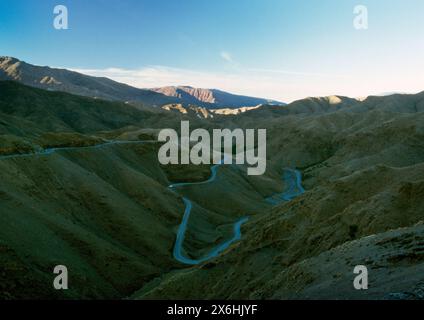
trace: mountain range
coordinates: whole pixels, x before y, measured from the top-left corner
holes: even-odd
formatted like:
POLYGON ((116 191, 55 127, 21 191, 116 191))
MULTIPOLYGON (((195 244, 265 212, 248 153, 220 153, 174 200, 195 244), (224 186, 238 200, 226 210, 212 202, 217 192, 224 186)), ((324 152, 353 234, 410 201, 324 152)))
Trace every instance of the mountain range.
MULTIPOLYGON (((9 61, 6 73, 14 75, 14 81, 0 81, 0 299, 239 299, 424 299, 424 93, 408 95, 373 96, 360 100, 339 96, 303 99, 284 106, 261 106, 225 115, 198 107, 185 108, 180 104, 169 104, 163 108, 135 107, 116 98, 94 99, 45 87, 24 85, 20 79, 39 79, 15 64, 9 61), (246 166, 234 164, 218 167, 212 180, 210 166, 181 165, 163 166, 158 161, 158 132, 164 128, 178 129, 182 120, 189 120, 192 128, 223 128, 267 129, 267 172, 262 176, 246 176, 246 166), (200 259, 234 236, 234 222, 248 215, 249 219, 241 228, 241 239, 227 247, 216 257, 194 266, 183 265, 173 255, 178 231, 187 209, 185 198, 193 203, 182 247, 184 256, 200 259), (291 200, 274 203, 266 200, 294 187, 290 180, 283 179, 287 168, 297 169, 305 192, 291 200), (60 264, 71 270, 72 281, 69 290, 57 291, 52 287, 52 269, 60 264), (369 271, 369 290, 358 290, 353 288, 354 267, 365 265, 369 271), (175 193, 168 186, 184 182, 175 193)), ((90 86, 97 78, 87 77, 87 87, 76 81, 83 92, 93 92, 90 86)), ((215 100, 198 92, 193 94, 208 103, 215 100)))
POLYGON ((154 88, 150 90, 166 95, 166 96, 180 99, 182 104, 189 105, 193 105, 203 107, 210 109, 233 108, 251 107, 261 105, 285 105, 283 103, 273 100, 231 94, 217 89, 207 89, 195 88, 188 86, 167 86, 169 87, 154 88))
POLYGON ((0 80, 8 80, 17 81, 23 84, 47 90, 56 91, 61 91, 78 95, 109 100, 120 101, 131 103, 135 105, 152 106, 162 106, 168 104, 181 104, 186 106, 193 105, 210 109, 250 107, 262 104, 283 104, 278 102, 265 99, 242 96, 232 94, 218 90, 212 89, 200 89, 189 87, 169 87, 150 89, 142 89, 123 84, 104 77, 95 77, 64 69, 60 69, 43 66, 37 66, 29 64, 12 57, 3 57, 0 57, 0 80))

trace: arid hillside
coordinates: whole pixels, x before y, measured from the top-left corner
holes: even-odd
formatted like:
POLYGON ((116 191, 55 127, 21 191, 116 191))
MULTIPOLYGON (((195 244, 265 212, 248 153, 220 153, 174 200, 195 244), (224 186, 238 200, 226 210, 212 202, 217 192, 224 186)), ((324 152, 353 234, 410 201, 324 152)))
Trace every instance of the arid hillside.
MULTIPOLYGON (((140 110, 125 104, 80 97, 58 92, 49 92, 12 82, 0 82, 0 110, 1 114, 0 157, 1 178, 0 184, 0 260, 3 267, 0 276, 0 299, 55 298, 125 298, 151 280, 169 271, 184 268, 172 255, 176 232, 184 212, 184 203, 179 195, 167 188, 171 183, 207 180, 210 174, 210 166, 161 166, 156 158, 159 146, 155 139, 160 128, 178 128, 182 119, 190 119, 195 126, 197 120, 181 115, 155 109, 140 110), (73 278, 70 290, 60 294, 52 287, 53 269, 58 264, 67 266, 73 278)), ((229 237, 233 220, 242 214, 266 207, 262 202, 262 196, 252 186, 253 181, 244 181, 245 174, 238 167, 223 174, 222 181, 233 180, 235 189, 228 181, 228 192, 240 200, 229 210, 222 210, 202 202, 204 195, 199 189, 181 191, 197 200, 185 245, 189 255, 197 256, 229 237), (255 194, 254 200, 247 196, 255 194)), ((225 193, 223 186, 216 182, 220 192, 225 193)), ((205 122, 198 120, 199 126, 206 126, 205 122)), ((216 193, 217 201, 223 201, 216 193)))
POLYGON ((257 213, 243 228, 244 239, 217 259, 189 269, 168 274, 155 281, 155 286, 145 286, 132 297, 139 298, 173 298, 248 299, 254 298, 267 299, 363 299, 422 298, 423 280, 421 273, 424 260, 421 225, 424 220, 424 95, 371 97, 362 102, 350 99, 310 99, 296 102, 282 109, 265 109, 251 111, 226 121, 231 125, 242 124, 247 127, 267 127, 269 168, 276 170, 286 167, 299 168, 302 172, 306 193, 291 201, 257 213), (367 265, 370 271, 370 290, 361 292, 353 289, 354 269, 358 265, 367 265))
POLYGON ((160 298, 193 299, 206 298, 317 299, 363 299, 422 298, 423 239, 424 201, 424 95, 396 95, 385 97, 370 97, 363 101, 342 97, 310 98, 284 106, 264 106, 241 113, 201 118, 193 107, 187 113, 147 108, 31 88, 12 82, 0 82, 0 260, 3 270, 0 274, 0 298, 128 298, 143 299, 160 298), (246 176, 246 166, 232 165, 218 167, 186 165, 163 166, 158 163, 156 137, 161 128, 179 128, 181 120, 190 120, 191 128, 267 128, 267 172, 262 177, 246 176), (200 259, 233 236, 235 222, 244 217, 250 217, 241 227, 241 240, 233 242, 215 257, 192 267, 177 261, 173 252, 187 206, 184 197, 193 204, 182 249, 183 254, 190 259, 200 259), (282 178, 287 167, 299 170, 305 192, 290 201, 271 203, 266 199, 291 188, 290 184, 282 178), (59 264, 68 266, 72 279, 72 288, 64 294, 52 289, 53 267, 59 264), (361 292, 353 289, 353 267, 366 264, 370 271, 370 290, 361 292), (171 184, 209 181, 213 170, 217 173, 210 182, 184 185, 176 189, 169 188, 171 184))

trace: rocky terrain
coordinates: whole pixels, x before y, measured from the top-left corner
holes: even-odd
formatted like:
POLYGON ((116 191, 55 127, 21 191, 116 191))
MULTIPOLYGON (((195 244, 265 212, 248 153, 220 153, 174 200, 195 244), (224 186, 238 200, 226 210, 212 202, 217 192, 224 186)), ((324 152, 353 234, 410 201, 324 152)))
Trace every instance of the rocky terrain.
POLYGON ((424 94, 370 97, 362 101, 344 97, 307 98, 285 106, 266 105, 239 113, 199 118, 194 108, 185 113, 178 107, 172 112, 158 108, 136 108, 128 104, 46 91, 7 81, 0 83, 0 234, 0 295, 1 299, 38 298, 229 299, 423 299, 424 176, 424 94), (213 183, 183 187, 176 193, 168 188, 171 183, 205 181, 210 175, 210 166, 161 166, 158 162, 156 136, 161 128, 178 128, 181 120, 190 120, 191 128, 266 128, 268 133, 267 172, 261 177, 246 176, 245 166, 221 166, 213 183), (184 210, 183 196, 191 199, 194 204, 184 245, 185 254, 193 258, 201 257, 213 247, 231 237, 233 223, 241 217, 250 216, 249 221, 242 226, 242 239, 216 258, 195 266, 181 265, 171 255, 184 210), (288 188, 281 176, 286 167, 300 170, 306 192, 291 201, 272 205, 265 199, 288 188), (53 267, 59 264, 67 265, 72 276, 72 288, 64 294, 52 289, 53 267), (366 265, 369 270, 369 291, 357 291, 352 287, 355 265, 366 265), (60 148, 53 153, 42 153, 49 148, 60 148), (111 141, 124 143, 104 144, 111 141))
MULTIPOLYGON (((156 109, 140 110, 123 103, 105 101, 27 87, 14 82, 0 82, 0 110, 1 118, 0 155, 1 178, 0 187, 0 217, 3 226, 0 230, 0 257, 2 264, 0 297, 4 299, 37 298, 121 298, 128 296, 149 281, 166 272, 183 267, 171 256, 176 231, 185 208, 181 198, 167 188, 174 181, 200 181, 209 177, 209 167, 185 166, 168 167, 160 165, 157 160, 158 144, 154 141, 161 126, 177 128, 185 117, 156 109), (60 297, 51 285, 52 269, 57 264, 65 264, 72 274, 72 288, 60 297)), ((244 195, 231 210, 217 210, 198 204, 194 210, 194 219, 190 222, 199 232, 190 231, 187 237, 186 245, 191 254, 198 255, 229 235, 232 219, 245 212, 250 212, 262 206, 244 195)), ((233 179, 240 181, 234 191, 238 196, 252 189, 251 183, 243 180, 244 172, 237 170, 226 173, 233 179)), ((187 190, 187 194, 193 193, 193 199, 198 190, 187 190)), ((206 125, 199 119, 198 126, 206 125)))
POLYGON ((169 87, 154 88, 150 90, 169 96, 180 99, 182 104, 187 105, 194 105, 207 108, 208 109, 215 109, 226 108, 235 109, 245 107, 253 107, 264 104, 284 105, 284 103, 266 99, 243 96, 231 94, 220 90, 212 89, 195 88, 188 86, 171 86, 169 87))
POLYGON ((194 299, 199 296, 210 299, 423 299, 423 256, 424 160, 423 94, 368 98, 363 102, 340 97, 301 100, 283 108, 266 109, 250 111, 231 120, 227 118, 228 124, 241 123, 247 127, 268 127, 269 168, 296 167, 302 170, 307 192, 294 200, 257 213, 243 228, 244 240, 230 249, 225 254, 211 262, 180 271, 174 271, 155 280, 153 285, 147 285, 135 294, 133 298, 175 298, 194 299), (368 266, 370 274, 370 288, 366 292, 353 289, 353 268, 358 265, 368 266))

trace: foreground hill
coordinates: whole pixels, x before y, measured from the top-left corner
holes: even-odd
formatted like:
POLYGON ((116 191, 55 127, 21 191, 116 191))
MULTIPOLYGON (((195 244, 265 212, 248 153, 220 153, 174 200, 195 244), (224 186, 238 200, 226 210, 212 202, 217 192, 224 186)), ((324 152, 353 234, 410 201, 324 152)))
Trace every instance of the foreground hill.
MULTIPOLYGON (((172 183, 182 181, 201 181, 209 178, 210 166, 161 166, 157 161, 158 145, 155 141, 157 130, 166 127, 177 128, 183 116, 158 109, 140 110, 126 104, 76 96, 61 92, 51 92, 25 86, 15 82, 0 82, 0 266, 0 299, 83 298, 124 298, 160 275, 184 267, 173 258, 172 253, 177 229, 184 212, 184 201, 167 187, 172 183), (60 264, 67 265, 72 280, 70 290, 62 293, 52 288, 53 267, 60 264)), ((184 247, 194 257, 208 250, 231 235, 231 224, 239 215, 263 209, 262 196, 245 177, 245 173, 236 168, 228 168, 214 185, 183 190, 196 203, 184 247), (223 210, 224 193, 236 198, 231 209, 223 210), (209 206, 204 192, 209 192, 217 207, 209 206), (225 188, 221 183, 227 180, 225 188)), ((194 126, 197 119, 191 119, 194 126)))
POLYGON ((196 110, 169 112, 160 109, 136 108, 124 103, 111 102, 36 89, 13 82, 0 82, 0 263, 3 267, 0 277, 0 297, 5 298, 158 298, 195 299, 204 298, 241 299, 258 298, 309 299, 326 298, 351 299, 421 298, 422 294, 421 272, 424 267, 423 232, 424 206, 424 95, 396 95, 385 97, 370 97, 363 101, 341 97, 308 98, 283 107, 265 106, 236 115, 199 119, 196 110), (248 177, 243 166, 220 166, 213 183, 183 186, 175 194, 167 186, 177 182, 206 181, 210 175, 210 166, 160 166, 157 160, 158 144, 154 142, 158 129, 179 127, 181 119, 189 119, 194 127, 266 128, 268 133, 267 172, 263 177, 248 177), (182 265, 173 258, 173 246, 185 209, 182 197, 187 197, 194 203, 184 243, 184 255, 195 259, 203 256, 217 245, 231 238, 233 222, 247 215, 250 219, 242 228, 242 240, 233 244, 218 257, 197 266, 182 265), (290 187, 280 178, 286 167, 298 169, 302 174, 305 193, 292 201, 274 205, 267 202, 267 198, 290 187), (52 268, 58 264, 65 264, 72 272, 72 289, 64 293, 52 290, 52 268), (366 264, 370 272, 370 290, 359 292, 353 289, 353 267, 366 264), (133 140, 137 143, 101 145, 107 140, 120 141, 133 140), (53 153, 39 152, 52 146, 60 148, 53 153), (32 153, 22 158, 21 153, 32 153))
POLYGON ((423 278, 419 275, 424 268, 423 234, 424 204, 424 94, 371 97, 362 102, 342 99, 308 99, 294 103, 282 109, 253 110, 227 121, 249 127, 266 127, 268 131, 268 168, 276 170, 286 167, 297 168, 302 171, 306 193, 291 201, 260 212, 243 227, 244 240, 232 247, 221 257, 187 270, 167 274, 155 281, 155 286, 146 285, 133 296, 140 299, 161 298, 176 299, 180 298, 247 299, 255 298, 266 299, 423 299, 423 278), (353 289, 354 269, 357 265, 367 265, 370 276, 370 287, 368 291, 357 291, 353 289), (264 121, 258 121, 258 112, 263 116, 264 121))

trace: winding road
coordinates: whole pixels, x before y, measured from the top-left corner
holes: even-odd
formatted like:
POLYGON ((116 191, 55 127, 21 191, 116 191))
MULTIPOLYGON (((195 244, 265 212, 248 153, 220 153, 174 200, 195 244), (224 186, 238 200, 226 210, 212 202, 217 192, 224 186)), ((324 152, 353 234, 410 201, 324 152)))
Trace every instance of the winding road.
POLYGON ((67 151, 85 149, 94 149, 101 148, 106 146, 122 144, 142 144, 155 142, 157 141, 109 141, 95 145, 78 147, 65 147, 49 148, 34 152, 28 153, 18 154, 4 155, 0 155, 0 160, 8 159, 21 158, 37 156, 45 156, 53 154, 59 151, 67 151))
MULTIPOLYGON (((247 217, 242 218, 235 223, 233 227, 233 237, 214 248, 205 257, 194 260, 183 255, 183 245, 187 228, 193 205, 192 201, 185 197, 182 198, 186 206, 182 221, 178 230, 173 252, 174 258, 182 264, 191 265, 197 265, 217 257, 234 243, 241 240, 241 226, 250 219, 247 217)), ((266 199, 266 201, 274 205, 276 205, 284 201, 289 201, 304 193, 305 191, 301 184, 301 175, 300 171, 292 169, 285 169, 283 179, 289 186, 285 192, 278 194, 266 199)), ((194 185, 201 185, 211 183, 216 179, 218 168, 223 164, 225 160, 222 160, 219 164, 215 165, 211 168, 211 177, 207 180, 202 182, 173 184, 168 187, 173 191, 179 187, 194 185)))
POLYGON ((219 245, 213 249, 204 257, 196 260, 185 257, 182 252, 183 244, 187 227, 188 222, 192 208, 192 202, 188 199, 184 197, 183 200, 186 206, 182 222, 180 226, 178 231, 173 253, 175 259, 180 262, 184 264, 191 265, 197 265, 207 261, 220 255, 224 251, 232 244, 237 241, 241 240, 241 226, 248 221, 247 217, 243 218, 235 223, 233 230, 234 234, 232 238, 225 242, 219 245))
MULTIPOLYGON (((192 201, 185 197, 182 198, 186 206, 182 221, 178 230, 173 252, 174 258, 181 263, 188 265, 197 265, 219 256, 224 251, 231 245, 241 239, 241 226, 248 221, 248 217, 244 217, 235 223, 233 229, 233 237, 213 249, 203 258, 195 260, 184 256, 183 252, 183 245, 188 222, 190 217, 193 205, 192 201)), ((210 183, 216 179, 218 168, 224 163, 227 156, 225 154, 220 163, 211 167, 211 175, 209 179, 205 181, 192 183, 179 183, 170 185, 169 187, 174 193, 176 188, 193 185, 202 185, 210 183)))
POLYGON ((276 205, 282 202, 286 201, 290 201, 299 196, 303 194, 305 191, 302 185, 302 179, 301 172, 297 170, 287 168, 284 169, 284 173, 282 178, 285 183, 289 187, 284 192, 279 194, 275 194, 265 200, 272 205, 276 205))
MULTIPOLYGON (((217 257, 234 243, 241 240, 241 226, 246 223, 250 218, 244 217, 234 223, 233 230, 233 234, 232 238, 220 244, 214 248, 205 256, 199 259, 193 259, 185 257, 183 253, 183 245, 187 228, 193 205, 192 201, 185 197, 182 198, 186 206, 182 221, 178 230, 173 252, 174 258, 183 264, 190 265, 197 265, 217 257)), ((273 205, 276 205, 284 201, 290 201, 296 197, 304 193, 305 191, 301 184, 302 180, 300 171, 292 169, 284 169, 283 180, 288 186, 287 190, 280 194, 276 194, 266 199, 267 202, 273 205)), ((37 152, 22 154, 13 154, 0 156, 0 160, 17 158, 21 158, 37 156, 46 156, 51 155, 59 151, 65 151, 85 149, 94 149, 101 148, 106 146, 122 144, 138 144, 151 143, 156 141, 107 141, 107 142, 91 146, 77 147, 66 147, 50 148, 37 152)), ((225 162, 225 155, 224 159, 218 164, 211 167, 211 175, 209 179, 203 182, 187 183, 179 183, 170 185, 169 188, 173 191, 178 188, 193 185, 202 185, 210 183, 216 180, 218 168, 225 162)))

